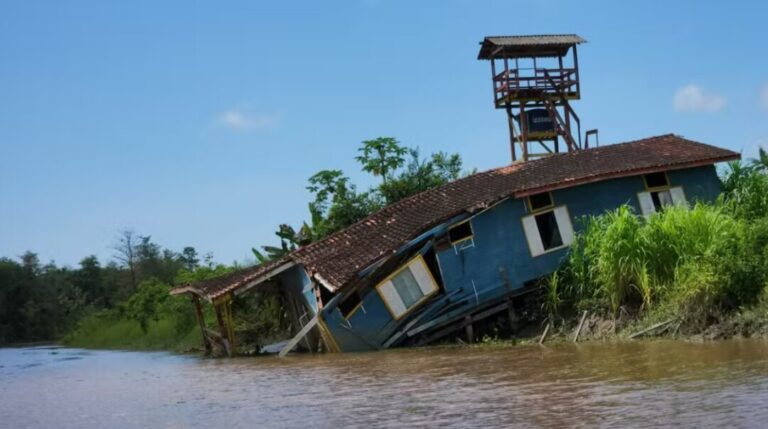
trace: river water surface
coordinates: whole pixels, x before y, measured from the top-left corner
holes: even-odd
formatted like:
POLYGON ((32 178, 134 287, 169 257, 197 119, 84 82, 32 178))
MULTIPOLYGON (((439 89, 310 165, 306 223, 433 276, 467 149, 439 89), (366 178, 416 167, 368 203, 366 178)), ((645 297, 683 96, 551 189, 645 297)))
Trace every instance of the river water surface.
POLYGON ((768 342, 742 340, 698 343, 664 341, 617 344, 595 344, 493 348, 442 348, 401 350, 363 354, 223 359, 215 360, 161 353, 96 351, 49 347, 0 349, 0 428, 135 428, 382 427, 647 427, 670 426, 703 427, 768 427, 768 342))

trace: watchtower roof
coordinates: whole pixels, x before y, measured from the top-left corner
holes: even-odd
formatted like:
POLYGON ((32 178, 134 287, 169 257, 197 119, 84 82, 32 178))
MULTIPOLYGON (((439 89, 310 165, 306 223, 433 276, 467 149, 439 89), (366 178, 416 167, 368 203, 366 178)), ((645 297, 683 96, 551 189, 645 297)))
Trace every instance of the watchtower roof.
POLYGON ((561 34, 557 35, 537 35, 515 36, 491 36, 485 37, 481 43, 481 48, 477 59, 486 60, 501 58, 530 57, 556 57, 565 56, 568 50, 572 46, 586 42, 586 40, 575 34, 561 34))

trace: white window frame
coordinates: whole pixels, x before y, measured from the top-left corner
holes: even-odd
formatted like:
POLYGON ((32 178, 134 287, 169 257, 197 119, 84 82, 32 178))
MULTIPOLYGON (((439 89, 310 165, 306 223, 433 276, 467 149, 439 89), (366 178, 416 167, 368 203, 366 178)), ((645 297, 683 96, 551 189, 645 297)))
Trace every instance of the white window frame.
POLYGON ((638 192, 638 200, 641 212, 644 217, 648 218, 653 214, 657 212, 655 205, 652 198, 652 193, 663 192, 668 192, 672 201, 672 205, 679 206, 687 206, 687 200, 682 186, 672 186, 670 187, 649 189, 643 192, 638 192))
POLYGON ((439 292, 439 288, 422 255, 419 254, 415 257, 399 268, 376 286, 377 293, 378 293, 394 320, 400 320, 411 312, 416 309, 433 296, 439 292), (410 270, 422 292, 423 296, 409 307, 406 307, 403 301, 391 280, 406 269, 410 270))
POLYGON ((535 212, 521 218, 524 234, 532 257, 536 257, 563 249, 568 247, 573 243, 574 237, 574 231, 569 212, 567 206, 561 205, 545 210, 535 212), (560 236, 563 244, 549 249, 544 249, 543 243, 538 228, 535 217, 545 214, 553 211, 560 236))

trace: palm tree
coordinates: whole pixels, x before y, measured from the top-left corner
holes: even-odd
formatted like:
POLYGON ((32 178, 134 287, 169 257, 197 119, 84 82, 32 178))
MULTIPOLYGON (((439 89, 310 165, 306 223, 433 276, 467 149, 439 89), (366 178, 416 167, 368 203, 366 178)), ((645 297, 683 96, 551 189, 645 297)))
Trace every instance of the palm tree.
POLYGON ((760 171, 768 171, 768 153, 764 148, 759 148, 758 157, 750 160, 750 164, 753 169, 760 171))

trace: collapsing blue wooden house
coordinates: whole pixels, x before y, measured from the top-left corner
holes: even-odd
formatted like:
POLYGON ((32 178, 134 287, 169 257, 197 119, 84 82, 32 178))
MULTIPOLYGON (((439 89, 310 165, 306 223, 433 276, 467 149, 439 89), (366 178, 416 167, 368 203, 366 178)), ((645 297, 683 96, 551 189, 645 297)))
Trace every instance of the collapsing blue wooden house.
MULTIPOLYGON (((296 327, 281 353, 299 349, 316 350, 321 343, 325 350, 347 352, 429 343, 476 322, 509 310, 515 298, 533 290, 537 280, 554 272, 565 257, 584 216, 600 214, 626 204, 647 216, 668 206, 713 201, 722 189, 713 164, 740 158, 737 153, 668 134, 624 143, 590 147, 587 139, 582 143, 578 120, 568 101, 580 98, 576 45, 584 41, 576 35, 489 37, 482 42, 480 58, 491 61, 495 105, 507 111, 513 164, 475 174, 399 201, 333 235, 299 249, 278 260, 215 279, 174 289, 173 294, 191 294, 201 316, 200 298, 213 303, 221 326, 219 334, 204 328, 204 338, 229 345, 235 338, 229 318, 231 298, 257 288, 268 287, 280 291, 296 327)), ((586 135, 596 137, 594 130, 586 135)))

